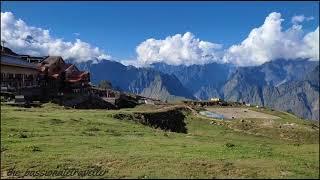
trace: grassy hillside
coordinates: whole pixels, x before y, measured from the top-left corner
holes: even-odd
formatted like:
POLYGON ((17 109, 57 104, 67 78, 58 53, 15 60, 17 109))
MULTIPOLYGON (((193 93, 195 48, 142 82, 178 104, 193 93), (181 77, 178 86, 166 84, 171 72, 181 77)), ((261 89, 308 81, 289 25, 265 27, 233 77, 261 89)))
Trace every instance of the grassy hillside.
MULTIPOLYGON (((16 170, 24 171, 28 169, 33 170, 54 170, 68 168, 86 169, 100 166, 105 171, 104 178, 237 178, 319 178, 319 128, 312 123, 300 120, 289 114, 272 111, 265 109, 265 112, 282 117, 271 126, 261 126, 262 122, 258 119, 235 120, 230 122, 216 121, 190 114, 186 117, 187 133, 179 133, 167 132, 140 124, 133 121, 114 119, 113 114, 120 113, 117 111, 64 109, 48 103, 45 107, 28 109, 15 107, 1 106, 1 178, 8 178, 7 173, 9 169, 15 166, 16 170), (296 123, 295 128, 277 128, 286 123, 296 123), (299 138, 292 136, 298 132, 299 138)), ((154 107, 137 107, 136 110, 141 111, 146 108, 150 110, 154 107)), ((135 108, 121 111, 134 112, 135 108)))

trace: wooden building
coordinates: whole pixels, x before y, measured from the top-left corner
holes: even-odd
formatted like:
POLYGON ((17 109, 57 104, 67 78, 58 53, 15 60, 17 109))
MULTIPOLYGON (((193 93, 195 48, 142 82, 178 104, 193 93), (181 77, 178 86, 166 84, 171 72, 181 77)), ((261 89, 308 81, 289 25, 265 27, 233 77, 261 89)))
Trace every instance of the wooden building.
POLYGON ((90 73, 86 71, 80 71, 74 64, 66 63, 61 56, 57 56, 35 57, 27 55, 21 55, 17 54, 8 48, 1 46, 1 91, 10 91, 20 93, 27 92, 33 94, 40 94, 43 96, 49 96, 53 97, 62 93, 87 93, 91 87, 90 80, 90 73), (41 93, 38 92, 40 88, 41 93))
POLYGON ((89 72, 85 71, 80 71, 74 64, 66 63, 65 62, 62 57, 58 56, 48 56, 48 57, 44 59, 41 63, 38 64, 39 73, 40 77, 40 83, 44 86, 48 87, 52 89, 55 89, 59 91, 63 91, 67 90, 75 92, 80 92, 87 91, 90 86, 89 81, 90 83, 90 76, 89 72))

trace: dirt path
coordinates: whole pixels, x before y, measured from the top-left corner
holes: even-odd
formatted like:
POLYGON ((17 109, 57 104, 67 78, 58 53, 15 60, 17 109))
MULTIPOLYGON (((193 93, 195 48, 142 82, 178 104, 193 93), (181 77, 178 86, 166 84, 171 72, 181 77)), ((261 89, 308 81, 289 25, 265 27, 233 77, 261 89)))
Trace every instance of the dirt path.
POLYGON ((231 119, 236 118, 234 119, 245 118, 255 118, 272 119, 278 119, 279 117, 263 113, 254 111, 247 108, 207 108, 207 110, 216 113, 221 114, 227 119, 231 119))

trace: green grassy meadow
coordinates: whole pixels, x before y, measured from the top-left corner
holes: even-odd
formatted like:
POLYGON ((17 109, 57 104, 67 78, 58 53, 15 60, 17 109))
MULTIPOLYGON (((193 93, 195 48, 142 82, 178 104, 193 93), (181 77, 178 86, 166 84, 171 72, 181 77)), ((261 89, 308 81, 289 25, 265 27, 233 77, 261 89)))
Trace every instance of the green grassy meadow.
MULTIPOLYGON (((188 134, 167 132, 140 124, 133 121, 115 119, 111 116, 119 111, 95 110, 85 110, 67 109, 47 103, 43 108, 21 108, 1 105, 1 178, 13 178, 8 175, 9 169, 15 167, 16 171, 37 170, 53 170, 67 168, 85 169, 98 167, 107 172, 103 176, 89 176, 92 178, 319 178, 319 128, 315 129, 313 123, 301 120, 290 114, 266 110, 262 110, 282 118, 276 121, 270 127, 261 125, 261 119, 249 119, 244 122, 250 125, 245 125, 239 120, 228 122, 217 121, 219 125, 210 124, 211 119, 189 114, 186 119, 188 134), (295 128, 277 128, 287 122, 296 124, 295 128)), ((88 176, 46 176, 37 178, 87 178, 88 176)), ((147 107, 139 108, 120 110, 130 112, 136 110, 141 111, 147 107)))

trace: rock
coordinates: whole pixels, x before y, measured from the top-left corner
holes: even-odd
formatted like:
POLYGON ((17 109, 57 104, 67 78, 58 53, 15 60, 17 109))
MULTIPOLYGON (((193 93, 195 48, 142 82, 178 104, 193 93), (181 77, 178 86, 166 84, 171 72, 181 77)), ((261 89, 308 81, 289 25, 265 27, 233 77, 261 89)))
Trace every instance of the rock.
POLYGON ((173 109, 157 111, 143 112, 124 113, 120 113, 113 115, 114 118, 119 119, 124 119, 136 121, 140 123, 154 128, 158 128, 167 131, 169 131, 181 133, 187 133, 186 123, 184 122, 185 116, 183 113, 184 110, 180 108, 175 108, 173 109))

